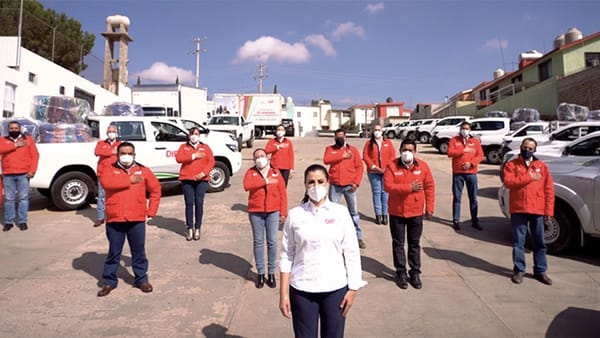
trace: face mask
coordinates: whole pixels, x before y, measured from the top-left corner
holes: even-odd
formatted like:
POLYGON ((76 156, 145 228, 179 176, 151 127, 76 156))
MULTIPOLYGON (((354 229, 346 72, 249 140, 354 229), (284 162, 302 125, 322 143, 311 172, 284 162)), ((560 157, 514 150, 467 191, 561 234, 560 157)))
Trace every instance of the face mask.
POLYGON ((134 161, 134 156, 132 155, 124 154, 119 157, 119 161, 123 166, 128 167, 132 165, 134 161))
POLYGON ((405 151, 401 153, 401 158, 404 163, 410 163, 413 161, 414 157, 413 153, 409 151, 405 151))
POLYGON ((469 131, 465 129, 460 129, 460 135, 464 138, 465 138, 469 135, 469 131))
POLYGON ((14 139, 18 138, 21 133, 19 132, 21 131, 9 131, 9 136, 14 139))
POLYGON ((335 141, 335 143, 336 147, 340 148, 344 146, 345 144, 345 142, 344 138, 337 138, 336 136, 335 141))
POLYGON ((323 185, 317 185, 310 187, 307 191, 307 193, 310 199, 315 202, 319 202, 324 199, 327 195, 327 188, 323 185))
POLYGON ((383 137, 382 136, 382 131, 374 131, 374 137, 377 138, 383 137))
POLYGON ((199 135, 198 135, 192 134, 194 135, 190 135, 190 142, 194 144, 198 143, 199 141, 199 135))
POLYGON ((266 157, 260 157, 255 160, 255 165, 256 163, 257 168, 262 169, 266 166, 268 161, 266 157))
POLYGON ((520 154, 524 159, 529 159, 533 156, 533 152, 525 149, 521 149, 520 154))
POLYGON ((285 131, 278 131, 280 130, 276 131, 276 135, 279 139, 280 138, 284 137, 285 133, 285 131))
POLYGON ((107 136, 109 140, 113 140, 116 139, 117 135, 118 134, 114 132, 110 132, 106 134, 108 135, 107 136))

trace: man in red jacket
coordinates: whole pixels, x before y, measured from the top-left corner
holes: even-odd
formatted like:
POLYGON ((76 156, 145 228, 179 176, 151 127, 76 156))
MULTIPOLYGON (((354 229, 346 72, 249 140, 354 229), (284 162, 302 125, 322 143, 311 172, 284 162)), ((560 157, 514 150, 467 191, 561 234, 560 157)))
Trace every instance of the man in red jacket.
POLYGON ((109 250, 104 266, 103 273, 104 285, 97 295, 101 297, 108 295, 111 291, 117 287, 117 272, 124 243, 127 238, 130 247, 135 284, 144 293, 152 292, 153 288, 149 282, 147 274, 148 266, 145 250, 145 223, 147 218, 156 216, 159 205, 161 193, 160 183, 150 169, 135 162, 135 149, 133 143, 123 142, 117 148, 118 160, 111 166, 104 169, 100 178, 102 185, 106 192, 106 233, 109 243, 109 250), (147 192, 149 196, 149 204, 146 198, 147 192))
POLYGON ((551 285, 552 281, 546 274, 547 267, 546 250, 544 239, 544 222, 550 219, 554 213, 554 202, 555 198, 553 181, 547 165, 533 156, 538 143, 532 138, 525 138, 520 147, 520 156, 508 162, 503 169, 504 184, 510 191, 509 203, 510 207, 513 242, 513 275, 511 279, 515 284, 520 284, 526 268, 525 252, 524 245, 529 225, 533 248, 534 268, 534 278, 547 285, 551 285))
POLYGON ((97 196, 97 218, 93 225, 95 228, 103 224, 105 220, 105 192, 99 179, 105 167, 110 167, 117 159, 116 155, 117 151, 117 147, 122 143, 117 138, 117 129, 115 125, 109 125, 107 129, 107 139, 97 142, 95 149, 95 155, 99 157, 97 167, 97 174, 98 180, 97 189, 98 187, 97 196))
POLYGON ((434 211, 435 183, 429 167, 425 161, 414 158, 417 148, 414 140, 405 139, 401 144, 400 152, 401 157, 389 163, 384 173, 384 188, 389 194, 390 231, 392 239, 393 260, 396 271, 396 283, 401 289, 405 289, 409 286, 406 265, 406 258, 404 250, 405 234, 408 245, 408 255, 410 283, 415 289, 419 289, 423 286, 420 277, 421 270, 420 251, 420 239, 423 228, 423 218, 431 219, 434 211))
POLYGON ((482 230, 478 218, 478 208, 477 195, 478 185, 477 178, 478 166, 484 157, 482 147, 480 141, 476 138, 470 135, 471 125, 467 120, 460 124, 459 134, 451 139, 448 144, 447 156, 452 158, 452 166, 453 220, 453 227, 456 231, 460 229, 460 216, 462 191, 465 184, 466 184, 469 203, 472 227, 478 230, 482 230))
POLYGON ((329 172, 330 179, 329 198, 333 203, 339 203, 342 194, 343 195, 348 209, 351 215, 355 227, 360 248, 365 249, 366 245, 363 240, 361 228, 359 222, 359 216, 357 202, 357 190, 362 180, 364 169, 360 154, 357 148, 346 143, 346 137, 344 129, 339 129, 335 131, 335 144, 330 146, 326 147, 323 158, 325 165, 330 165, 329 172))
POLYGON ((8 136, 0 138, 0 151, 4 191, 4 224, 3 231, 9 231, 13 226, 15 222, 15 200, 17 200, 17 214, 19 227, 22 232, 28 229, 27 220, 27 214, 29 206, 29 181, 35 174, 37 170, 39 158, 39 154, 33 138, 21 133, 21 126, 19 122, 15 121, 11 121, 8 125, 8 136))

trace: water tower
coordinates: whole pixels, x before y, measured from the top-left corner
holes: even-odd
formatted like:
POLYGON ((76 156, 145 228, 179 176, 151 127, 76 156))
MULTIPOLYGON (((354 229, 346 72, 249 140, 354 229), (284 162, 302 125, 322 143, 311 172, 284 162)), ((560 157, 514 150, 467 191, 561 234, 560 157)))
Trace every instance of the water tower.
POLYGON ((106 18, 107 26, 107 31, 102 33, 106 41, 105 48, 104 65, 103 80, 102 87, 118 95, 119 91, 119 84, 128 85, 128 43, 133 41, 128 34, 128 30, 130 25, 130 21, 128 17, 119 15, 114 15, 106 18), (118 58, 115 59, 115 45, 118 41, 118 58))

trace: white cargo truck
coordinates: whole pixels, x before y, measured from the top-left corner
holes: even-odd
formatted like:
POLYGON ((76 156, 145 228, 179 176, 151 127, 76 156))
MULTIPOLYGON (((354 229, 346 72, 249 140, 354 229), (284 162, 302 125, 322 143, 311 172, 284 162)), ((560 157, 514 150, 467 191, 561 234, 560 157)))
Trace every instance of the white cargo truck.
POLYGON ((132 103, 141 105, 145 116, 157 116, 180 117, 192 120, 201 123, 207 120, 210 109, 208 108, 207 93, 206 89, 189 87, 179 84, 174 85, 137 85, 132 88, 132 103))
POLYGON ((256 94, 227 94, 219 93, 213 95, 214 110, 213 115, 225 115, 229 114, 242 116, 246 122, 252 123, 254 130, 254 137, 259 138, 263 137, 268 134, 274 134, 276 127, 282 123, 282 114, 288 112, 283 110, 285 104, 285 100, 283 96, 279 94, 266 94, 262 93, 256 94))

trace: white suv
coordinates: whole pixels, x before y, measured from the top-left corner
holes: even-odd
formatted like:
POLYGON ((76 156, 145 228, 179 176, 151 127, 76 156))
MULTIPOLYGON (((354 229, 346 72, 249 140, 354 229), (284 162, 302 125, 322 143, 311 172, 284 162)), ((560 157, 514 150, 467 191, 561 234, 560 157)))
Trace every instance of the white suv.
POLYGON ((423 119, 419 125, 406 127, 404 131, 405 138, 413 140, 417 140, 421 143, 429 143, 429 137, 422 139, 417 136, 421 135, 425 135, 420 133, 421 128, 427 130, 427 129, 431 130, 435 125, 437 119, 423 119))
MULTIPOLYGON (((451 129, 455 127, 459 124, 466 120, 469 120, 473 117, 469 116, 448 116, 439 120, 433 127, 430 131, 430 141, 432 146, 437 149, 438 147, 438 139, 436 135, 440 132, 446 129, 451 129)), ((423 128, 422 132, 426 132, 423 128)))

